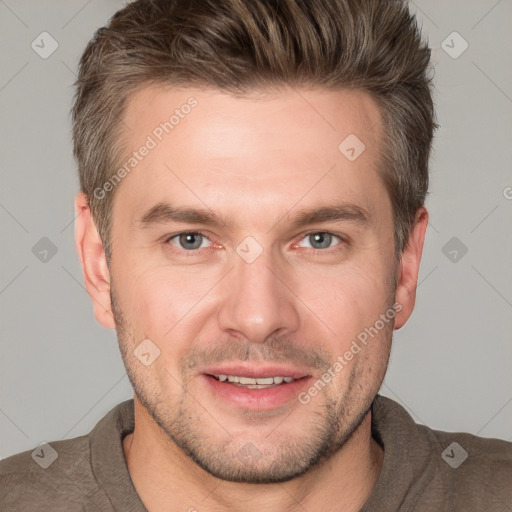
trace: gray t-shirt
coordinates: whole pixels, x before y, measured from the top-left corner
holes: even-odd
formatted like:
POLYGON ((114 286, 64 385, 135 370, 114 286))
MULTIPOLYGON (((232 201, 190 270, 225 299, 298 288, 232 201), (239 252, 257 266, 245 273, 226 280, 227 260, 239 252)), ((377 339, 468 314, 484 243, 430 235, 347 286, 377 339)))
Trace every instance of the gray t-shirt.
MULTIPOLYGON (((372 434, 384 449, 384 461, 377 483, 361 512, 399 512, 411 511, 428 512, 459 511, 512 512, 512 444, 501 440, 480 438, 466 433, 449 433, 433 430, 415 423, 403 407, 386 397, 377 396, 372 407, 372 434)), ((0 462, 0 511, 5 512, 49 511, 54 512, 147 512, 135 489, 125 462, 122 439, 134 429, 133 399, 119 404, 100 420, 89 434, 69 440, 51 442, 46 446, 9 457, 0 462)), ((170 502, 169 512, 173 510, 170 502)))

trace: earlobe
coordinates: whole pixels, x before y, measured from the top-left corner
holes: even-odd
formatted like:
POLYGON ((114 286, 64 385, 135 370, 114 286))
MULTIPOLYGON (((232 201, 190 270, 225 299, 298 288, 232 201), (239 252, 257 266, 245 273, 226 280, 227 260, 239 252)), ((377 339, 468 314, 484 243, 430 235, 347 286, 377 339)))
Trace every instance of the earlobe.
POLYGON ((401 309, 397 314, 395 318, 395 329, 399 329, 407 322, 413 311, 415 303, 419 268, 422 254, 425 235, 428 223, 428 213, 425 207, 421 207, 418 211, 415 218, 415 222, 411 230, 407 244, 402 253, 399 264, 399 272, 395 297, 395 301, 401 305, 401 309))
POLYGON ((92 299, 95 317, 98 322, 105 327, 111 329, 116 327, 111 309, 110 292, 110 273, 107 264, 103 245, 93 220, 87 198, 84 193, 80 192, 75 197, 75 244, 81 265, 86 289, 92 299))

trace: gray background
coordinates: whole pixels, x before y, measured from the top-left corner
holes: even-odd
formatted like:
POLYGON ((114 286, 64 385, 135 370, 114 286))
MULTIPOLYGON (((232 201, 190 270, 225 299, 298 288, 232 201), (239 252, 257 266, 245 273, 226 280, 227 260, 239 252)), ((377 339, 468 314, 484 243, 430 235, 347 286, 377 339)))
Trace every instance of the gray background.
MULTIPOLYGON (((395 334, 390 367, 381 393, 401 402, 418 422, 437 428, 512 440, 512 198, 511 145, 512 98, 512 0, 418 0, 411 3, 433 50, 439 128, 431 164, 432 184, 427 204, 431 217, 421 269, 416 310, 408 324, 395 334), (456 30, 470 47, 455 59, 442 48, 443 40, 453 54, 462 50, 462 40, 449 35, 456 30)), ((110 408, 133 395, 117 346, 116 335, 95 323, 91 301, 85 290, 73 238, 73 199, 79 185, 71 150, 69 110, 78 60, 89 38, 124 3, 112 0, 54 0, 50 1, 0 0, 1 75, 0 80, 1 135, 0 140, 1 169, 0 212, 1 240, 0 309, 1 314, 0 401, 0 457, 33 448, 41 442, 74 437, 87 433, 110 408), (30 45, 39 42, 45 30, 58 42, 58 48, 44 60, 30 45), (41 262, 32 249, 45 236, 58 248, 41 262)), ((48 38, 40 51, 51 49, 48 38)))

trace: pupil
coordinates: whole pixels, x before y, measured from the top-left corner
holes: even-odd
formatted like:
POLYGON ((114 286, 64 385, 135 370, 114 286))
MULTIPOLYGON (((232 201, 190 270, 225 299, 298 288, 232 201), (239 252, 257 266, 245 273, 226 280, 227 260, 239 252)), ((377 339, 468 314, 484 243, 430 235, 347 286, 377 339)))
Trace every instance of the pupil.
POLYGON ((200 247, 201 243, 201 241, 200 236, 202 235, 191 233, 186 233, 188 234, 181 235, 180 238, 180 242, 184 248, 193 249, 200 247), (187 248, 187 244, 192 244, 192 247, 188 246, 187 248), (196 239, 195 241, 194 243, 194 239, 196 239))
POLYGON ((315 243, 318 243, 322 246, 319 248, 325 248, 329 247, 330 243, 330 239, 331 235, 328 233, 316 233, 312 235, 314 241, 313 243, 312 241, 313 247, 315 243))

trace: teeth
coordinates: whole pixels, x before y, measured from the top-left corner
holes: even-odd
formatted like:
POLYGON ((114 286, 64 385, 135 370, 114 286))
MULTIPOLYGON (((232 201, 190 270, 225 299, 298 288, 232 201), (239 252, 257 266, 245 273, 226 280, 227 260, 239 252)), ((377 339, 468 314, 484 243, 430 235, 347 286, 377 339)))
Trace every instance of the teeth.
POLYGON ((244 377, 239 377, 239 383, 241 384, 248 385, 252 385, 257 384, 257 380, 252 378, 244 377))
POLYGON ((262 378, 254 379, 256 381, 255 383, 259 385, 270 385, 274 384, 274 378, 270 377, 266 378, 262 378))
POLYGON ((219 381, 223 382, 227 381, 231 383, 243 385, 253 388, 260 389, 261 387, 281 384, 284 382, 289 383, 297 379, 290 377, 286 377, 278 376, 274 377, 256 378, 251 378, 242 376, 222 375, 218 375, 214 377, 216 377, 219 381))

